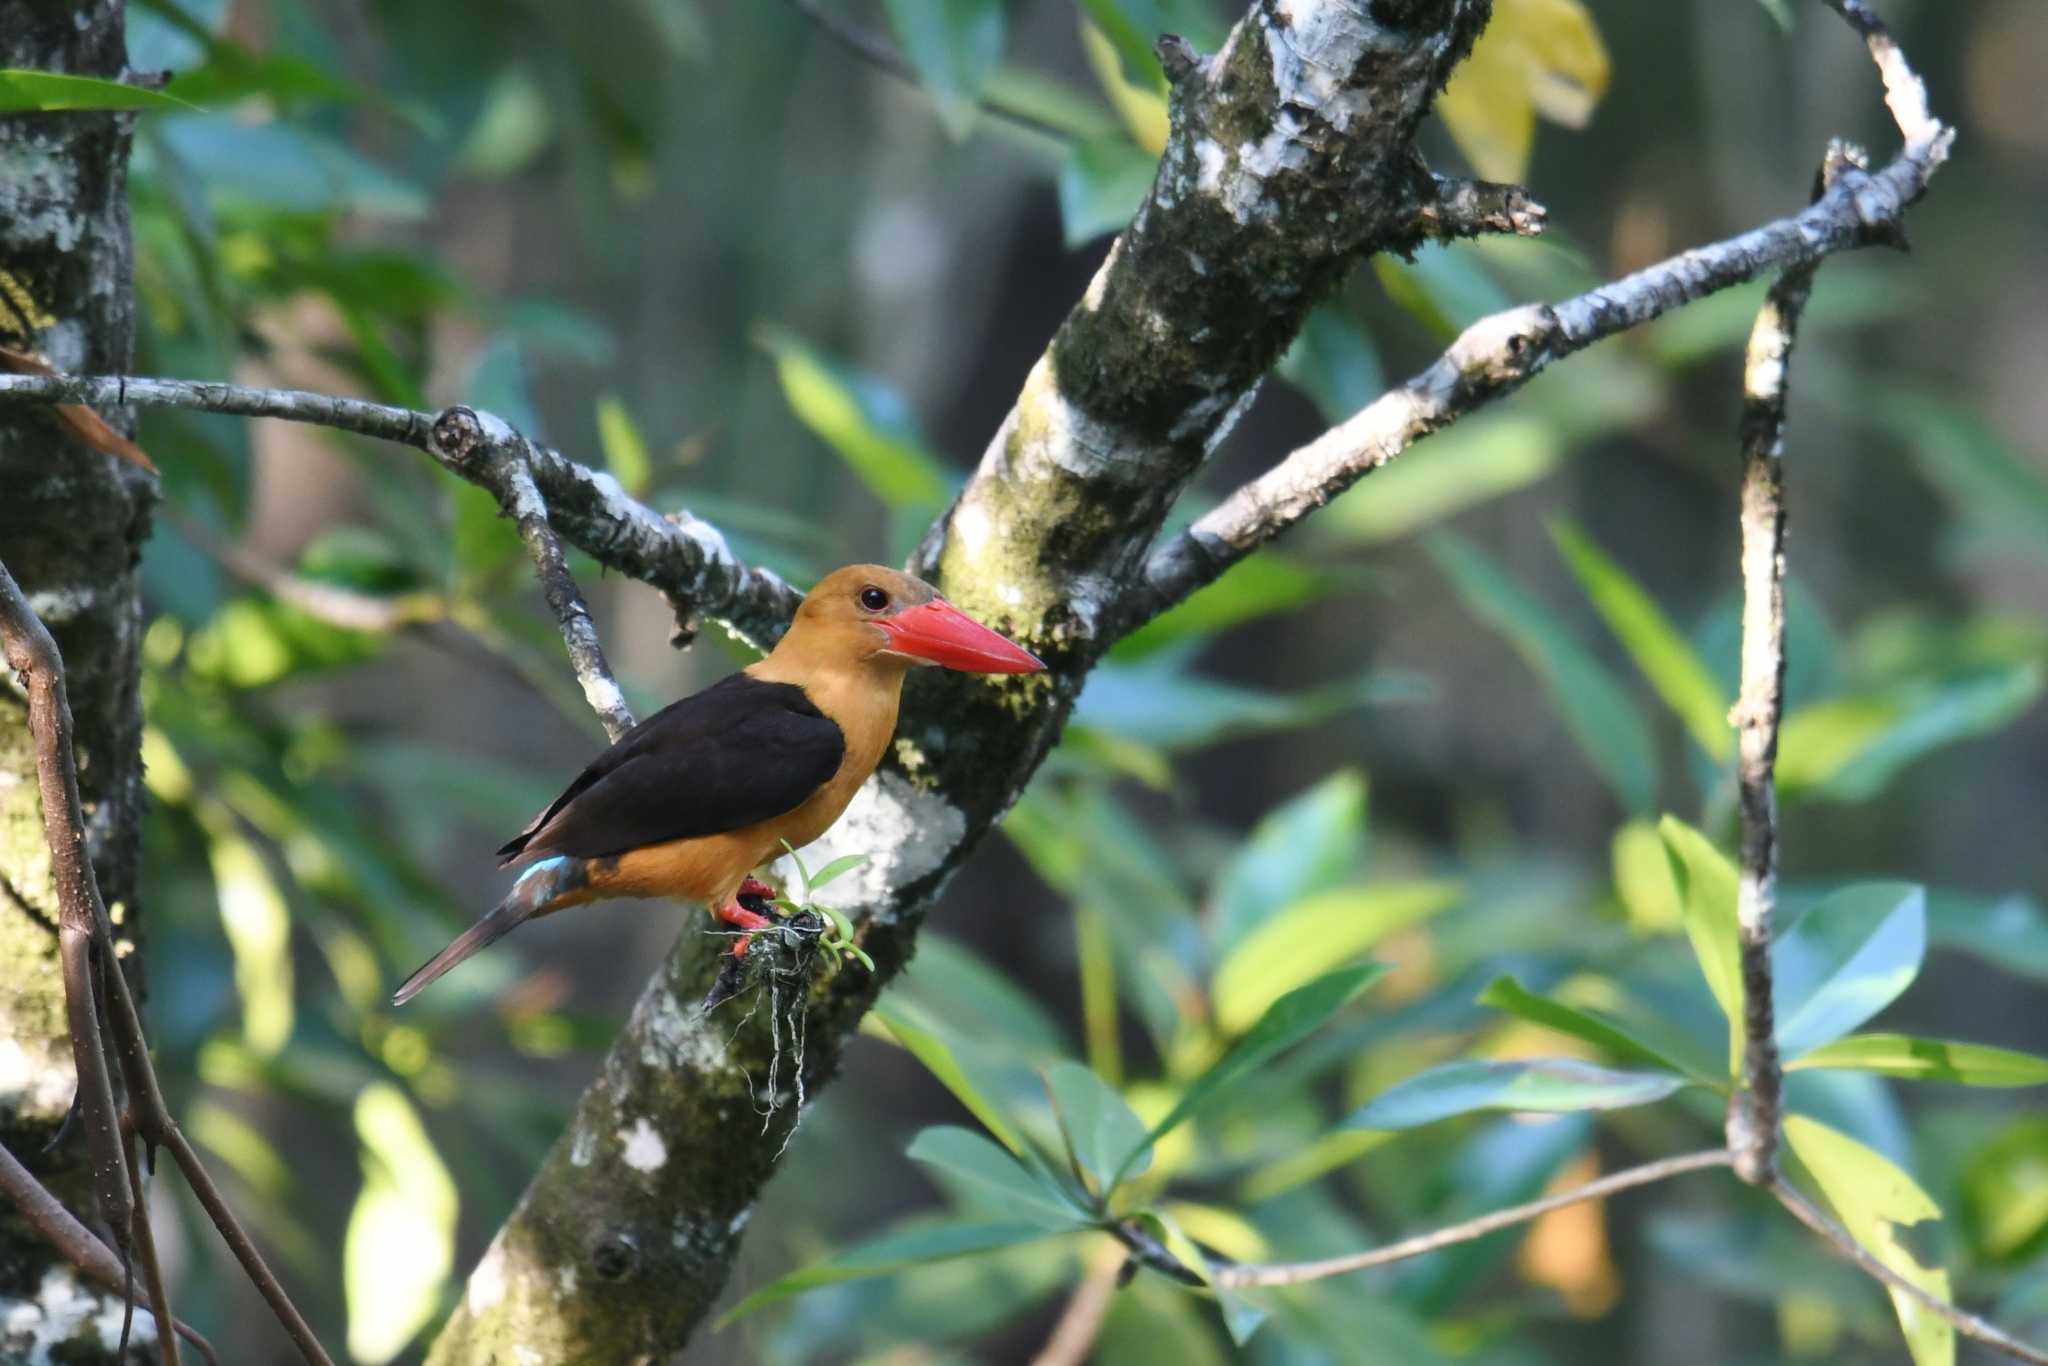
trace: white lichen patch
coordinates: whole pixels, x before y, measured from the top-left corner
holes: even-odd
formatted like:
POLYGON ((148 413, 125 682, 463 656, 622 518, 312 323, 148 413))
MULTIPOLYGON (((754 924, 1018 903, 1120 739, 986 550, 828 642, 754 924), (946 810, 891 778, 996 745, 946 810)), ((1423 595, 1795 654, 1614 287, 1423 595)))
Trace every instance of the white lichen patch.
MULTIPOLYGON (((46 1270, 32 1299, 11 1300, 0 1307, 0 1360, 25 1366, 51 1366, 62 1352, 65 1361, 96 1337, 98 1347, 109 1352, 119 1344, 124 1312, 120 1300, 86 1288, 67 1265, 46 1270)), ((138 1308, 134 1313, 130 1334, 131 1344, 146 1345, 156 1342, 156 1322, 150 1312, 138 1308)))
POLYGON ((588 1167, 595 1157, 596 1139, 595 1133, 580 1124, 572 1130, 570 1153, 570 1160, 573 1166, 580 1168, 588 1167))
POLYGON ((40 1057, 32 1056, 15 1037, 0 1037, 0 1104, 15 1112, 47 1114, 61 1113, 68 1108, 75 1085, 75 1073, 68 1051, 45 1049, 40 1057))
POLYGON ((465 1300, 468 1311, 473 1316, 484 1314, 502 1302, 507 1292, 505 1257, 501 1233, 491 1244, 470 1275, 466 1287, 465 1300))
POLYGON ((665 1165, 668 1156, 665 1142, 644 1116, 637 1119, 631 1128, 620 1130, 618 1136, 622 1146, 622 1159, 630 1168, 645 1173, 656 1171, 665 1165))
POLYGON ((60 624, 76 619, 91 609, 100 597, 99 589, 91 585, 72 585, 63 587, 41 589, 28 595, 29 607, 47 624, 60 624))
POLYGON ((685 1006, 665 984, 642 994, 628 1028, 642 1039, 641 1063, 652 1069, 706 1074, 721 1068, 726 1062, 725 1038, 722 1030, 703 1027, 701 1013, 693 1006, 685 1006))
POLYGON ((966 833, 966 816, 950 802, 933 793, 923 792, 899 774, 883 772, 870 779, 856 794, 839 822, 821 838, 799 853, 808 867, 816 868, 845 854, 865 854, 868 862, 831 885, 832 903, 840 907, 866 906, 884 923, 894 919, 892 891, 924 878, 937 870, 966 833))

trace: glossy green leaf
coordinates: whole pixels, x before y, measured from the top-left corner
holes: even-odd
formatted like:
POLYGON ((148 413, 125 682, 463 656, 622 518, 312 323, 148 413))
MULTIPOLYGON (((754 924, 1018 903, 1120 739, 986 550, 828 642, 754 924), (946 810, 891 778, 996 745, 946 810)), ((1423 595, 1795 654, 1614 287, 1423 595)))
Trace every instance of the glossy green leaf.
POLYGON ((1389 671, 1370 671, 1350 680, 1284 693, 1190 675, 1175 659, 1152 658, 1136 664, 1105 663, 1091 671, 1074 713, 1075 724, 1133 743, 1164 751, 1194 749, 1227 740, 1308 726, 1355 707, 1414 701, 1426 696, 1426 684, 1416 676, 1389 671))
POLYGON ((1561 464, 1565 452, 1555 424, 1543 419, 1497 412, 1481 412, 1432 437, 1428 450, 1383 466, 1340 496, 1306 528, 1306 535, 1352 544, 1379 545, 1407 539, 1421 529, 1443 521, 1471 507, 1532 485, 1547 476, 1561 464))
POLYGON ((1463 891, 1456 882, 1440 881, 1337 888, 1310 895, 1282 909, 1243 937, 1221 960, 1212 982, 1211 995, 1216 1024, 1227 1034, 1236 1035, 1252 1025, 1280 996, 1320 975, 1357 959, 1387 936, 1458 904, 1463 891))
POLYGON ((258 848, 241 834, 231 814, 211 802, 200 813, 209 836, 208 848, 222 928, 233 954, 236 994, 241 1004, 243 1041, 252 1052, 268 1058, 278 1053, 292 1034, 295 1019, 294 984, 290 946, 290 914, 283 894, 258 848))
POLYGON ((1058 194, 1065 243, 1075 249, 1102 235, 1122 231, 1145 199, 1157 170, 1158 159, 1118 131, 1073 145, 1062 164, 1058 178, 1058 194))
POLYGON ((1239 561, 1212 583, 1119 642, 1111 657, 1118 662, 1132 662, 1174 645, 1204 639, 1251 620, 1292 611, 1359 584, 1355 575, 1316 568, 1268 549, 1239 561))
POLYGON ((1369 404, 1386 389, 1386 379, 1374 342, 1354 310, 1337 299, 1314 308, 1275 368, 1276 374, 1310 398, 1325 421, 1339 424, 1369 404))
POLYGON ((396 1356, 440 1313, 444 1288, 452 1270, 458 1199, 455 1184, 412 1106, 393 1084, 379 1081, 367 1086, 354 1101, 355 1128, 362 1155, 364 1184, 349 1217, 343 1251, 344 1288, 347 1302, 347 1338, 350 1355, 358 1362, 378 1366, 396 1356))
POLYGON ((925 515, 935 514, 949 496, 950 481, 937 457, 931 452, 902 396, 878 381, 830 361, 791 334, 777 329, 762 329, 757 339, 772 354, 786 399, 799 420, 844 459, 851 470, 886 505, 925 515))
POLYGON ((1611 864, 1615 890, 1633 927, 1642 932, 1661 933, 1678 929, 1683 923, 1682 900, 1676 878, 1657 825, 1646 820, 1634 820, 1619 827, 1610 844, 1611 864))
POLYGON ((1575 1059, 1462 1060, 1432 1068, 1382 1092, 1344 1121, 1344 1128, 1394 1130, 1418 1127, 1479 1110, 1559 1112, 1621 1108, 1657 1101, 1688 1084, 1685 1077, 1669 1072, 1621 1071, 1575 1059))
MULTIPOLYGON (((247 124, 222 116, 188 114, 163 119, 154 131, 189 167, 213 200, 258 204, 285 211, 316 213, 345 210, 369 218, 413 220, 425 217, 430 203, 425 191, 365 156, 349 144, 294 123, 247 124)), ((521 430, 533 436, 535 429, 521 425, 521 430)))
POLYGON ((1046 1231, 1065 1232, 1085 1226, 1091 1216, 1043 1176, 1021 1164, 1013 1155, 981 1135, 952 1125, 922 1129, 906 1151, 910 1159, 958 1178, 1008 1216, 1027 1221, 1046 1231))
POLYGON ((1787 1064, 1788 1069, 1835 1068, 1869 1072, 1909 1080, 1947 1082, 1985 1088, 2027 1087, 2048 1084, 2048 1057, 1992 1046, 1903 1035, 1874 1033, 1846 1036, 1814 1048, 1787 1064))
POLYGON ((1933 945, 1967 951, 2004 971, 2039 981, 2048 981, 2048 913, 2032 898, 2017 894, 1997 898, 1972 896, 1938 890, 1930 894, 1929 933, 1933 945))
POLYGON ((1362 773, 1344 769, 1293 798, 1263 818, 1217 879, 1213 899, 1215 921, 1212 935, 1218 954, 1224 957, 1256 929, 1291 904, 1312 893, 1332 887, 1365 860, 1367 787, 1362 773))
POLYGON ((1559 620, 1475 545, 1446 531, 1427 537, 1425 547, 1473 613, 1502 635, 1538 676, 1573 737, 1622 803, 1631 812, 1647 812, 1654 798, 1658 778, 1656 752, 1650 731, 1639 709, 1613 676, 1559 620))
POLYGON ((1594 1045, 1623 1060, 1685 1074, 1691 1070, 1630 1031, 1626 1026, 1599 1012, 1570 1005, 1532 992, 1511 976, 1498 977, 1477 997, 1477 1002, 1594 1045))
POLYGON ((885 0, 884 8, 899 46, 933 99, 942 124, 955 139, 964 137, 974 124, 983 90, 1001 61, 1008 31, 1004 0, 885 0))
MULTIPOLYGON (((1897 1235, 1898 1229, 1941 1218, 1940 1209, 1911 1176, 1875 1150, 1803 1115, 1786 1115, 1784 1130, 1787 1143, 1812 1177, 1848 1232, 1881 1262, 1927 1292, 1945 1301, 1952 1297, 1948 1273, 1921 1265, 1897 1235)), ((1952 1366, 1956 1356, 1954 1326, 1897 1290, 1890 1295, 1915 1366, 1952 1366)))
POLYGON ((1026 1152, 1026 1141, 1006 1117, 987 1087, 977 1083, 950 1043, 935 1030, 913 1021, 907 1011, 879 1003, 871 1012, 908 1051, 922 1063, 1012 1154, 1021 1155, 1026 1152))
POLYGON ((1778 769, 1780 788, 1789 797, 1858 802, 1877 796, 1909 764, 1935 749, 2001 729, 2032 705, 2042 690, 2045 675, 2040 665, 2030 661, 1998 672, 1905 689, 1892 694, 1832 699, 1797 709, 1786 716, 1781 732, 1778 769))
POLYGON ((629 494, 637 496, 645 492, 652 478, 653 464, 643 435, 621 399, 616 394, 605 394, 596 401, 596 416, 601 448, 609 471, 629 494))
POLYGON ((1920 887, 1902 883, 1864 883, 1842 889, 1821 900, 1773 944, 1774 1004, 1779 1050, 1788 1060, 1849 1033, 1897 998, 1917 975, 1926 949, 1925 892, 1920 887))
POLYGON ((1727 719, 1730 703, 1703 660, 1646 591, 1574 524, 1563 520, 1551 526, 1554 541, 1597 611, 1661 698, 1711 758, 1723 762, 1733 751, 1733 733, 1727 719))
POLYGON ((1119 1176, 1119 1168, 1125 1156, 1145 1142, 1146 1126, 1121 1095, 1091 1069, 1076 1062, 1062 1061, 1048 1068, 1045 1079, 1057 1107, 1063 1131, 1071 1146, 1072 1156, 1084 1170, 1095 1178, 1097 1191, 1106 1197, 1117 1181, 1142 1174, 1149 1162, 1150 1152, 1119 1176))
POLYGON ((1157 1140, 1222 1096, 1236 1083, 1306 1037, 1388 971, 1386 964, 1371 963, 1330 973, 1288 993, 1273 1004, 1233 1048, 1190 1084, 1170 1111, 1120 1164, 1120 1172, 1129 1172, 1157 1140))
POLYGON ((162 92, 106 79, 41 70, 8 68, 0 70, 0 114, 46 111, 107 110, 134 110, 194 113, 196 108, 188 102, 162 92))
POLYGON ((1743 1034, 1743 993, 1741 984, 1736 871, 1729 859, 1699 832, 1668 814, 1659 827, 1680 892, 1686 929, 1703 976, 1729 1023, 1731 1075, 1740 1062, 1743 1034))
POLYGON ((749 1295, 718 1319, 718 1329, 760 1309, 820 1287, 842 1282, 889 1275, 917 1266, 994 1251, 1047 1237, 1046 1230, 1036 1224, 1016 1222, 932 1222, 918 1221, 838 1253, 827 1260, 785 1275, 749 1295))
POLYGON ((839 878, 864 866, 871 860, 868 854, 847 854, 833 859, 822 867, 810 873, 807 886, 808 892, 816 892, 839 878))
POLYGON ((1431 332, 1446 340, 1478 320, 1507 310, 1516 303, 1484 269, 1480 255, 1466 243, 1429 243, 1416 250, 1411 260, 1404 261, 1389 252, 1373 256, 1371 266, 1391 300, 1431 332))

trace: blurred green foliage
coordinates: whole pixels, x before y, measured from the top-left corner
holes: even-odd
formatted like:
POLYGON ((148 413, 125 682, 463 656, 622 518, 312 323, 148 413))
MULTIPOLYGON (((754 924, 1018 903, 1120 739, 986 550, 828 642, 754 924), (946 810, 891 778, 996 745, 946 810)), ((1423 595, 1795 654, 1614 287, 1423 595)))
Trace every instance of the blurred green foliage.
MULTIPOLYGON (((1671 439, 1670 410, 1700 387, 1732 415, 1728 359, 1747 333, 1757 290, 1730 290, 1549 377, 1361 483, 1277 552, 1264 552, 1122 644, 1091 680, 1059 750, 1003 828, 1041 887, 975 882, 871 1022, 877 1046, 817 1108, 727 1318, 757 1319, 707 1339, 706 1355, 800 1363, 915 1345, 929 1362, 1028 1351, 1062 1297, 1111 1265, 1089 1228, 1128 1219, 1203 1274, 1216 1259, 1302 1259, 1354 1251, 1638 1158, 1714 1142, 1739 1037, 1729 703, 1737 603, 1730 587, 1673 597, 1656 539, 1584 506, 1551 521, 1552 545, 1516 555, 1473 517, 1561 482, 1588 451, 1671 439), (1501 641, 1497 693, 1554 734, 1540 782, 1596 806, 1575 844, 1507 836, 1499 807, 1455 782, 1422 783, 1381 743, 1471 694, 1353 645, 1360 614, 1430 584, 1439 617, 1501 641), (899 1046, 936 1086, 904 1110, 865 1103, 899 1046), (1306 771, 1236 784, 1252 737, 1306 771), (1052 911, 979 950, 1006 899, 1052 911), (937 1199, 881 1198, 908 1153, 937 1199)), ((869 558, 900 557, 945 504, 985 434, 920 415, 884 345, 814 298, 848 296, 855 183, 769 189, 802 160, 800 15, 776 5, 700 14, 693 0, 578 7, 134 0, 131 65, 176 77, 163 92, 57 87, 33 72, 0 77, 0 107, 135 107, 137 370, 275 379, 420 406, 447 396, 556 437, 658 507, 682 504, 720 523, 744 553, 801 578, 830 566, 836 517, 869 558), (717 353, 668 356, 663 320, 588 309, 571 283, 618 246, 612 218, 686 201, 700 221, 664 225, 735 279, 704 308, 717 353), (550 262, 510 273, 523 291, 476 283, 505 252, 550 262), (726 199, 649 199, 701 173, 726 199), (690 398, 634 378, 645 355, 690 398), (763 445, 796 453, 747 483, 763 445)), ((411 726, 427 677, 460 691, 492 679, 530 703, 509 725, 590 731, 513 535, 482 494, 408 454, 321 438, 347 474, 345 494, 304 485, 319 524, 279 568, 389 612, 389 629, 352 629, 228 568, 220 546, 266 542, 262 518, 293 509, 262 487, 249 424, 157 412, 145 420, 170 508, 146 563, 147 886, 155 1038, 193 1135, 334 1339, 371 1364, 415 1352, 557 1132, 627 996, 582 1010, 559 974, 487 954, 401 1016, 387 987, 467 917, 486 834, 515 827, 550 795, 560 758, 522 739, 488 753, 438 712, 411 726)), ((1909 1104, 1895 1081, 2034 1086, 2042 1058, 1898 1029, 1863 1031, 1921 976, 1930 945, 2048 983, 2048 926, 2039 905, 2008 887, 1927 888, 1889 854, 1884 806, 1951 747, 2010 731, 2038 702, 2048 639, 2039 613, 1952 586, 1837 620, 1795 540, 1789 710, 1779 773, 1790 830, 1867 831, 1843 867, 1788 883, 1777 951, 1780 1044, 1793 1068, 1791 1149, 1816 1190, 1878 1255, 1940 1293, 1989 1302, 2023 1332, 2048 1323, 2043 1121, 2011 1108, 1909 1104)), ((1591 1360, 1585 1341, 1617 1346, 1592 1320, 1653 1282, 1775 1307, 1741 1343, 1742 1360, 1895 1358, 1898 1332, 1869 1284, 1732 1188, 1611 1230, 1606 1211, 1546 1221, 1365 1276, 1240 1295, 1148 1274, 1116 1297, 1100 1329, 1099 1361, 1591 1360)), ((1013 157, 1002 173, 1056 202, 1068 247, 1094 243, 1128 218, 1148 186, 1167 127, 1154 33, 1179 31, 1205 51, 1227 11, 1208 0, 898 0, 845 12, 895 40, 951 140, 1013 157)), ((1884 368, 1884 359, 1831 348, 1794 380, 1826 418, 1899 457, 1918 501, 1879 536, 1923 535, 1963 583, 2017 559, 2036 588, 2048 557, 2048 486, 2037 461, 1966 398, 1884 368)), ((1323 421, 1341 421, 1476 317, 1519 300, 1583 289, 1606 272, 1567 231, 1562 244, 1484 241, 1379 262, 1317 310, 1277 373, 1323 421)), ((1520 5, 1515 32, 1571 36, 1571 59, 1531 73, 1466 144, 1527 155, 1545 70, 1579 71, 1581 97, 1608 79, 1577 5, 1520 5)), ((1830 263, 1808 335, 1853 337, 1874 322, 1911 327, 1899 274, 1863 262, 1830 263)), ((239 1289, 208 1256, 182 1272, 187 1317, 229 1342, 239 1289)), ((1898 1313, 1919 1364, 1950 1360, 1947 1332, 1906 1305, 1898 1313)), ((1021 372, 1009 356, 976 387, 999 404, 1021 372)), ((627 669, 636 702, 677 686, 627 669)), ((1710 435, 1732 470, 1732 416, 1710 435)), ((1715 505, 1715 535, 1732 538, 1732 500, 1715 505)))

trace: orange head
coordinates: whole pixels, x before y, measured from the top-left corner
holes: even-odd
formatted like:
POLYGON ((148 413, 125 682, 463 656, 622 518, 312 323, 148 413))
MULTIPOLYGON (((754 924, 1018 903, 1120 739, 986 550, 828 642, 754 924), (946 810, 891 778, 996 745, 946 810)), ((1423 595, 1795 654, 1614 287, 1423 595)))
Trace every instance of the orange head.
POLYGON ((806 596, 775 654, 906 667, 924 662, 970 672, 997 673, 1035 672, 1045 667, 1035 656, 967 616, 921 579, 879 565, 857 564, 830 573, 806 596))

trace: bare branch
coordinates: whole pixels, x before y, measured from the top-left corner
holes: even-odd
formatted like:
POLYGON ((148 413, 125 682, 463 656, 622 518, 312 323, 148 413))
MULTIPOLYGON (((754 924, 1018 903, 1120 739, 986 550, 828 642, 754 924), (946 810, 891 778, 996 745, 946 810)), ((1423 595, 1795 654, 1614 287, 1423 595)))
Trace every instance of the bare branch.
POLYGON ((1828 1243, 1837 1253, 1883 1284, 1952 1323, 1959 1332, 2022 1361, 2048 1366, 2048 1353, 2015 1339, 1991 1323, 1928 1292, 1876 1258, 1844 1228, 1780 1175, 1773 1178, 1768 1187, 1789 1212, 1828 1243))
MULTIPOLYGON (((127 1279, 121 1262, 110 1249, 62 1205, 6 1147, 0 1145, 0 1192, 45 1239, 93 1282, 114 1293, 123 1293, 127 1279)), ((218 1363, 211 1345, 191 1327, 172 1319, 177 1333, 198 1348, 209 1363, 218 1363)), ((148 1305, 152 1307, 165 1302, 153 1297, 148 1305)), ((160 1324, 166 1316, 155 1314, 160 1324)))
POLYGON ((69 706, 64 687, 62 661, 54 642, 4 565, 0 565, 0 638, 8 664, 21 676, 29 701, 29 726, 35 742, 47 838, 56 874, 67 1001, 81 1081, 81 1117, 91 1137, 111 1125, 113 1158, 103 1158, 100 1144, 94 1143, 95 1177, 122 1246, 124 1296, 133 1293, 125 1262, 130 1218, 148 1216, 133 1204, 119 1119, 114 1112, 96 1001, 104 1000, 136 1131, 146 1142, 168 1147, 211 1218, 304 1356, 315 1366, 333 1364, 261 1257, 170 1115, 151 1065, 139 1015, 117 957, 111 925, 85 845, 69 706), (117 1199, 109 1203, 105 1185, 117 1172, 122 1185, 117 1199))
POLYGON ((1928 114, 1924 88, 1878 20, 1857 0, 1829 0, 1865 32, 1886 84, 1887 99, 1905 139, 1894 161, 1874 174, 1849 164, 1806 211, 1685 253, 1558 304, 1519 307, 1475 322, 1433 365, 1232 493, 1213 510, 1154 549, 1124 605, 1123 624, 1127 630, 1181 600, 1411 446, 1462 416, 1515 390, 1557 360, 1713 292, 1772 271, 1807 267, 1837 251, 1899 240, 1904 212, 1920 197, 1949 150, 1953 131, 1928 114))
POLYGON ((1743 596, 1740 694, 1730 718, 1738 732, 1737 780, 1742 824, 1738 905, 1744 1036, 1743 1084, 1730 1095, 1725 1132, 1738 1177, 1751 1184, 1765 1183, 1774 1174, 1781 1116, 1782 1076, 1776 1044, 1770 951, 1778 856, 1778 837, 1774 774, 1785 668, 1784 546, 1785 516, 1781 468, 1787 377, 1797 326, 1812 284, 1813 265, 1789 268, 1771 287, 1754 326, 1746 352, 1742 425, 1741 556, 1743 596))
MULTIPOLYGON (((801 596, 778 576, 740 561, 717 528, 683 511, 664 516, 627 495, 615 480, 538 443, 525 442, 527 465, 547 508, 549 522, 563 538, 604 565, 646 583, 695 611, 727 623, 739 637, 764 648, 781 635, 801 596)), ((173 408, 307 423, 406 445, 430 454, 451 471, 497 495, 489 479, 496 466, 441 447, 433 438, 440 415, 364 401, 296 390, 261 389, 221 383, 118 376, 0 376, 0 401, 173 408)), ((492 417, 492 430, 514 430, 492 417)))
POLYGON ((1445 242, 1494 232, 1537 237, 1545 230, 1548 211, 1520 185, 1433 175, 1434 195, 1418 206, 1415 227, 1418 236, 1445 242))
POLYGON ((1535 1220, 1553 1211, 1688 1173, 1728 1166, 1732 1160, 1726 1150, 1714 1149, 1659 1160, 1633 1167, 1551 1196, 1513 1206, 1388 1245, 1338 1257, 1299 1263, 1257 1264, 1230 1263, 1217 1267, 1215 1283, 1228 1289, 1294 1285, 1406 1260, 1535 1220))

